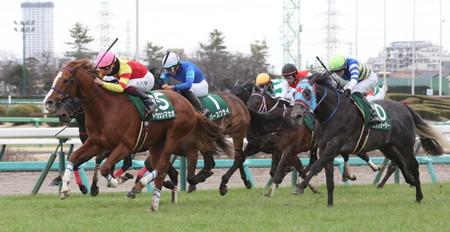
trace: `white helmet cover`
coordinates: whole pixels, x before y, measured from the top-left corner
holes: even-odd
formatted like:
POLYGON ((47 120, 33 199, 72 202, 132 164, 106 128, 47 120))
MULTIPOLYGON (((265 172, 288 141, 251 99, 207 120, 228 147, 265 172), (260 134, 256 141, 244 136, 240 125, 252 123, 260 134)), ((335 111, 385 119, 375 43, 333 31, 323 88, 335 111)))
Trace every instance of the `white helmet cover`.
POLYGON ((167 53, 164 57, 162 61, 162 67, 165 68, 170 68, 179 64, 180 60, 180 58, 173 52, 167 52, 167 53))

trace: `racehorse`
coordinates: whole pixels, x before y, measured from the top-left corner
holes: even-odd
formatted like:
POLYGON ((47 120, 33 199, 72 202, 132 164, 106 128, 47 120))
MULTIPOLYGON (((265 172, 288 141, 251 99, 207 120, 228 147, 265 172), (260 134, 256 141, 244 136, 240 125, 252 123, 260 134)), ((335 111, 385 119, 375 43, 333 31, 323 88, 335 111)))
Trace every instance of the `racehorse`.
MULTIPOLYGON (((267 92, 267 87, 261 88, 258 86, 253 86, 252 94, 247 103, 247 105, 251 112, 255 112, 259 117, 265 117, 265 125, 273 125, 272 128, 268 128, 265 130, 274 133, 286 132, 276 140, 279 148, 283 151, 283 155, 286 155, 293 160, 301 161, 297 158, 297 153, 310 151, 311 155, 311 159, 306 170, 309 170, 310 165, 317 159, 316 154, 317 147, 312 134, 312 129, 309 129, 303 121, 300 125, 292 124, 290 114, 293 108, 287 100, 273 97, 267 92), (289 131, 293 132, 295 131, 294 135, 289 136, 289 131), (306 141, 302 138, 306 136, 306 141), (298 141, 294 142, 296 138, 298 141)), ((344 154, 343 156, 345 163, 342 178, 343 181, 352 180, 352 181, 356 180, 356 176, 352 174, 348 165, 349 156, 344 154)), ((373 171, 377 171, 381 169, 371 161, 367 154, 363 153, 361 154, 357 154, 360 158, 367 162, 373 171)), ((280 163, 280 168, 284 167, 286 163, 280 163)), ((312 122, 310 126, 313 127, 314 122, 312 117, 312 122)), ((277 178, 277 182, 282 181, 277 178)), ((306 174, 300 177, 304 178, 306 174)))
MULTIPOLYGON (((251 122, 247 135, 247 139, 248 143, 245 149, 243 158, 241 162, 243 163, 246 157, 253 155, 261 151, 272 155, 272 164, 270 172, 270 176, 273 177, 282 154, 280 149, 278 149, 277 142, 280 136, 272 132, 274 131, 273 127, 278 127, 279 123, 275 125, 263 115, 258 114, 250 110, 251 122)), ((232 93, 240 98, 243 102, 247 102, 251 96, 254 84, 247 82, 241 85, 237 86, 232 89, 232 93)), ((302 173, 301 163, 297 157, 292 157, 293 159, 288 159, 288 165, 283 169, 280 182, 286 174, 290 171, 290 167, 294 167, 299 173, 302 173)), ((239 167, 242 180, 246 179, 245 173, 242 166, 239 167)), ((270 190, 265 196, 271 196, 270 190)), ((315 192, 314 186, 310 188, 315 192)))
POLYGON ((339 154, 351 154, 358 150, 365 152, 378 149, 398 166, 402 172, 406 182, 416 187, 416 202, 420 202, 423 198, 419 176, 419 165, 414 156, 414 147, 416 132, 419 136, 422 145, 427 152, 433 155, 441 155, 444 149, 449 146, 444 136, 427 123, 408 106, 401 103, 388 100, 380 100, 373 102, 382 108, 390 120, 391 128, 387 131, 372 128, 368 128, 368 138, 361 138, 360 132, 367 130, 364 119, 359 112, 356 105, 352 103, 351 99, 329 84, 331 79, 328 74, 317 74, 310 80, 304 80, 297 85, 296 102, 291 115, 299 122, 308 112, 313 111, 317 121, 314 131, 319 148, 320 158, 313 165, 305 180, 297 186, 301 192, 313 176, 325 167, 329 207, 333 207, 333 192, 334 188, 333 173, 333 159, 339 154), (362 145, 360 141, 365 141, 362 145))
MULTIPOLYGON (((110 155, 101 167, 101 174, 110 181, 114 178, 109 174, 113 165, 133 152, 137 143, 142 123, 138 112, 125 94, 118 94, 104 89, 95 84, 96 73, 92 64, 87 60, 78 60, 70 62, 62 68, 56 77, 51 88, 44 101, 46 109, 51 113, 56 112, 58 106, 62 99, 69 97, 76 97, 80 99, 86 116, 86 126, 89 136, 86 142, 70 156, 63 177, 63 184, 61 194, 61 199, 68 198, 70 190, 68 186, 73 168, 78 166, 103 151, 111 151, 110 155)), ((230 149, 220 128, 195 111, 191 104, 182 96, 172 91, 159 91, 164 94, 173 106, 176 117, 170 120, 160 121, 152 121, 148 127, 142 127, 146 134, 142 147, 149 149, 151 154, 147 158, 155 169, 147 176, 156 182, 152 200, 151 210, 156 211, 159 205, 160 193, 163 182, 163 174, 168 170, 170 156, 177 147, 177 142, 185 140, 192 141, 191 146, 202 151, 220 149, 230 154, 230 149)), ((150 171, 153 167, 147 167, 150 171)))

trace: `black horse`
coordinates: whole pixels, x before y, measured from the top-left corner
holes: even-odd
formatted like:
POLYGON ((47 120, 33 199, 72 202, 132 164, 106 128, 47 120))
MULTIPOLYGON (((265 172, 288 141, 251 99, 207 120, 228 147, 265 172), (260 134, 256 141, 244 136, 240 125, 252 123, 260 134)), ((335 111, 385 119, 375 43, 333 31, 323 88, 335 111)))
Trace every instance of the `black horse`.
MULTIPOLYGON (((364 120, 354 103, 340 91, 330 85, 329 74, 316 74, 312 79, 300 82, 297 87, 296 104, 292 112, 292 117, 300 119, 312 110, 317 120, 314 131, 319 148, 320 158, 313 165, 305 180, 297 186, 300 191, 304 189, 313 176, 325 166, 328 197, 328 206, 332 208, 334 187, 333 174, 333 159, 339 154, 353 154, 360 139, 360 132, 367 128, 364 120)), ((448 147, 448 143, 443 135, 428 124, 416 113, 410 108, 402 103, 388 100, 381 100, 373 102, 383 108, 390 119, 391 125, 390 130, 386 131, 370 128, 368 130, 368 138, 359 151, 365 152, 378 149, 399 167, 403 174, 405 181, 416 188, 416 202, 420 202, 423 198, 419 176, 419 165, 414 155, 414 146, 416 133, 419 135, 422 145, 427 152, 433 155, 441 155, 444 147, 448 147)))

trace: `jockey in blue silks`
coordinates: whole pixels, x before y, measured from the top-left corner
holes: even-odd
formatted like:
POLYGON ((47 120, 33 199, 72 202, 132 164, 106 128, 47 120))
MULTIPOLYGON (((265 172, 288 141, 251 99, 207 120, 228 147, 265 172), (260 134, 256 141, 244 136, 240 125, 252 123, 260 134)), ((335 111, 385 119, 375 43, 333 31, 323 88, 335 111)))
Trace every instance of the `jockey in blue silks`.
POLYGON ((181 60, 175 53, 171 52, 167 52, 162 61, 163 72, 161 75, 161 79, 163 82, 162 88, 166 90, 173 90, 177 91, 190 101, 193 106, 204 115, 208 115, 208 110, 202 105, 198 98, 208 95, 208 84, 202 72, 195 64, 190 61, 185 60, 181 60), (178 84, 172 85, 167 84, 170 78, 171 77, 179 82, 178 84))

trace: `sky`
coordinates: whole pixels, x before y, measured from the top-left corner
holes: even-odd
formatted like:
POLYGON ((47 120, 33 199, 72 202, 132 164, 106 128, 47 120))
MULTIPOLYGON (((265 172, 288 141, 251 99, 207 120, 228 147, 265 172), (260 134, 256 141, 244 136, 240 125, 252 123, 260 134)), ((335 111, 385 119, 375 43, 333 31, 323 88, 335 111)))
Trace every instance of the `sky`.
MULTIPOLYGON (((283 64, 282 43, 283 0, 139 0, 140 23, 139 40, 141 49, 147 40, 165 48, 182 48, 191 56, 199 47, 199 42, 207 42, 209 32, 216 29, 224 33, 226 46, 230 52, 250 53, 250 44, 256 40, 265 40, 270 48, 269 62, 273 68, 273 72, 279 73, 283 64)), ((368 58, 378 56, 384 45, 384 0, 358 0, 358 32, 356 36, 356 0, 336 0, 336 5, 338 30, 336 36, 340 42, 337 51, 348 56, 356 56, 355 52, 357 43, 357 58, 365 62, 368 58)), ((57 54, 62 54, 70 48, 64 43, 71 41, 69 30, 77 21, 89 27, 89 34, 98 40, 100 28, 100 0, 54 0, 54 49, 57 54)), ((327 0, 301 0, 300 11, 302 25, 301 42, 302 64, 314 62, 315 56, 326 57, 325 30, 326 20, 327 0)), ((135 0, 109 0, 108 5, 111 21, 110 38, 119 38, 119 42, 114 49, 118 51, 135 50, 135 0)), ((413 40, 413 0, 386 0, 386 42, 413 40)), ((0 11, 0 58, 6 54, 22 57, 22 43, 20 33, 15 32, 13 21, 22 19, 21 0, 3 1, 0 11)), ((439 0, 416 0, 416 17, 415 36, 416 40, 427 40, 439 45, 439 0)), ((450 1, 442 0, 443 23, 442 28, 442 44, 444 49, 450 50, 450 20, 447 15, 450 10, 450 1)), ((94 50, 101 50, 99 43, 94 41, 90 47, 94 50)))

